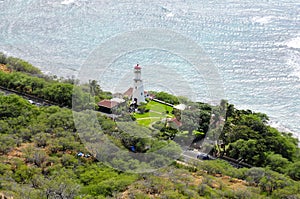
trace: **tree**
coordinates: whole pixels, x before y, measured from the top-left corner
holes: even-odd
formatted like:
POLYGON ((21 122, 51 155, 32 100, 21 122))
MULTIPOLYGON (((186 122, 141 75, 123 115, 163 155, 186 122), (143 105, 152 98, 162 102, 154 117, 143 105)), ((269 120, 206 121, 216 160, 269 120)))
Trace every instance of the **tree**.
POLYGON ((64 169, 63 169, 59 171, 53 176, 52 176, 48 179, 45 178, 42 188, 44 192, 46 198, 53 198, 70 199, 75 198, 75 196, 79 194, 80 189, 80 185, 76 182, 75 177, 72 171, 64 169))
POLYGON ((265 169, 263 168, 254 167, 245 172, 246 180, 250 183, 255 185, 259 185, 258 184, 260 181, 265 175, 265 169))
POLYGON ((19 183, 29 183, 31 179, 32 179, 34 175, 40 173, 40 169, 36 168, 37 167, 28 166, 24 164, 21 164, 16 170, 13 175, 14 180, 18 182, 19 183))
POLYGON ((280 173, 284 173, 286 169, 286 167, 291 163, 288 160, 288 159, 282 157, 282 155, 278 154, 270 153, 272 154, 268 154, 266 158, 266 166, 268 167, 274 171, 276 171, 280 173))
POLYGON ((172 95, 165 92, 157 92, 159 93, 155 93, 155 98, 171 104, 179 104, 179 101, 177 97, 172 95))
POLYGON ((300 179, 300 161, 290 164, 288 168, 287 169, 287 173, 292 179, 297 180, 299 181, 300 179))
POLYGON ((89 91, 92 96, 96 96, 100 95, 102 91, 100 87, 100 86, 96 80, 89 80, 89 83, 90 91, 89 91))
POLYGON ((33 139, 33 140, 35 143, 37 147, 46 147, 48 144, 50 137, 50 135, 45 133, 39 133, 35 135, 33 139))
POLYGON ((145 103, 141 103, 138 107, 139 112, 142 114, 145 112, 149 111, 149 109, 147 109, 147 104, 145 103))
POLYGON ((44 88, 43 90, 44 98, 57 103, 61 105, 62 106, 66 106, 71 107, 72 105, 72 104, 73 84, 64 83, 56 82, 58 83, 53 83, 49 86, 44 88))
POLYGON ((187 131, 189 131, 190 135, 193 131, 194 130, 198 130, 200 126, 200 116, 199 109, 195 109, 197 110, 185 110, 181 112, 181 117, 180 121, 182 122, 182 127, 181 125, 180 130, 187 131))
POLYGON ((49 124, 51 128, 61 127, 65 129, 73 129, 75 128, 74 121, 72 114, 72 112, 68 109, 60 109, 60 111, 50 115, 48 119, 48 124, 49 124))
POLYGON ((64 167, 74 167, 78 165, 78 159, 75 158, 74 155, 66 154, 64 154, 61 159, 61 162, 64 167))
POLYGON ((259 166, 263 165, 265 161, 265 156, 264 152, 266 147, 257 140, 250 139, 246 141, 241 139, 240 139, 235 142, 230 144, 229 145, 228 149, 226 151, 227 154, 231 157, 242 160, 247 163, 252 165, 259 166))
POLYGON ((23 152, 26 162, 32 163, 39 167, 41 167, 44 162, 45 162, 48 157, 48 156, 45 151, 41 150, 42 149, 37 149, 31 146, 29 146, 23 150, 23 152))
POLYGON ((240 139, 246 140, 253 139, 259 139, 260 137, 259 133, 253 130, 249 127, 245 125, 239 125, 231 127, 231 128, 229 132, 226 132, 226 143, 231 143, 236 141, 240 139))
POLYGON ((12 135, 0 134, 0 153, 5 154, 12 150, 17 145, 18 139, 16 139, 16 137, 12 135))
POLYGON ((31 112, 34 108, 33 107, 28 101, 14 94, 10 95, 4 96, 0 96, 0 119, 5 118, 23 116, 21 115, 29 116, 31 112))
POLYGON ((292 181, 285 176, 276 172, 266 169, 265 171, 265 175, 260 179, 259 184, 258 184, 262 191, 265 192, 266 192, 270 195, 273 191, 277 189, 281 189, 285 187, 290 186, 292 183, 292 181))
POLYGON ((6 58, 7 59, 6 55, 4 53, 0 52, 0 63, 3 64, 7 64, 6 58))

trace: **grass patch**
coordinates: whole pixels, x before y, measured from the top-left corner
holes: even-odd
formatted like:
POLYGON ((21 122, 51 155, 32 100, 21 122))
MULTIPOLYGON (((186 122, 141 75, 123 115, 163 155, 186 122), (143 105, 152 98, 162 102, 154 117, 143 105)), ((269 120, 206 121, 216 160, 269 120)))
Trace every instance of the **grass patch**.
POLYGON ((135 116, 136 119, 144 118, 151 117, 163 117, 163 114, 162 114, 155 112, 148 112, 146 113, 140 114, 136 113, 135 116))
POLYGON ((147 105, 146 108, 150 110, 151 111, 142 114, 136 113, 134 115, 137 120, 137 123, 141 125, 146 126, 148 127, 151 123, 162 120, 163 119, 167 117, 169 118, 173 118, 174 116, 172 113, 173 107, 162 104, 154 101, 150 101, 147 105))
POLYGON ((162 104, 154 101, 150 101, 147 105, 146 107, 151 110, 154 111, 162 113, 166 113, 168 111, 170 113, 172 112, 173 108, 173 107, 162 104))
MULTIPOLYGON (((155 121, 154 118, 148 118, 150 119, 137 120, 137 123, 144 126, 148 126, 153 122, 155 121)), ((158 118, 157 121, 159 120, 158 118)))

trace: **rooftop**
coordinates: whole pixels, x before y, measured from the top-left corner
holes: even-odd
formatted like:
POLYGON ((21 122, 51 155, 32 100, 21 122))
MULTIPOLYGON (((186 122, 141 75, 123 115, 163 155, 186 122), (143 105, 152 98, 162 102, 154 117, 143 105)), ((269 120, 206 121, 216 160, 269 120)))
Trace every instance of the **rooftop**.
POLYGON ((125 100, 120 98, 114 97, 116 98, 113 98, 109 101, 115 101, 113 102, 121 103, 125 102, 125 100))
POLYGON ((168 120, 170 121, 168 122, 172 122, 175 123, 178 127, 182 126, 182 122, 178 120, 176 119, 178 118, 172 118, 168 120))
POLYGON ((138 63, 134 68, 135 69, 141 69, 141 68, 138 63))
POLYGON ((176 109, 181 110, 185 110, 186 109, 186 105, 184 104, 179 104, 173 107, 176 109))
POLYGON ((119 103, 115 101, 107 100, 103 100, 99 102, 98 105, 99 106, 105 107, 108 108, 112 108, 118 105, 119 103))
POLYGON ((133 88, 131 87, 126 91, 125 91, 123 95, 129 97, 131 97, 133 92, 133 88))

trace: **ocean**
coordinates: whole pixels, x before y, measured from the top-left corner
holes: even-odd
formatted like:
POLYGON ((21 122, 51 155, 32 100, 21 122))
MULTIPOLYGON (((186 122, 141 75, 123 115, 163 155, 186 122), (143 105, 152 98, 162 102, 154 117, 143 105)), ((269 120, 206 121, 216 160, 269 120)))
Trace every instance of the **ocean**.
POLYGON ((132 67, 138 62, 143 68, 143 78, 146 90, 164 90, 175 94, 186 95, 197 101, 211 101, 213 95, 209 94, 223 92, 222 96, 239 108, 252 110, 268 114, 271 120, 271 125, 276 127, 283 131, 293 132, 296 137, 300 138, 300 127, 298 123, 300 119, 300 2, 296 0, 251 0, 241 1, 235 0, 211 1, 195 0, 156 0, 148 1, 140 0, 132 1, 98 0, 92 1, 80 0, 0 0, 0 51, 24 59, 41 68, 45 73, 68 77, 77 77, 95 67, 99 67, 98 71, 89 72, 101 83, 102 89, 120 92, 125 91, 131 84, 133 76, 132 67), (211 66, 220 77, 214 88, 222 87, 221 92, 217 89, 213 91, 207 82, 212 81, 203 70, 198 71, 192 61, 185 57, 197 52, 202 57, 209 58, 211 66), (147 30, 150 36, 141 37, 137 34, 142 30, 147 30), (120 53, 111 50, 119 44, 120 53), (188 48, 187 44, 195 44, 198 48, 188 48), (149 39, 156 40, 155 46, 149 39), (173 37, 168 37, 170 32, 174 33, 173 37), (188 53, 182 52, 182 49, 187 49, 188 53), (117 43, 121 37, 123 43, 117 43))

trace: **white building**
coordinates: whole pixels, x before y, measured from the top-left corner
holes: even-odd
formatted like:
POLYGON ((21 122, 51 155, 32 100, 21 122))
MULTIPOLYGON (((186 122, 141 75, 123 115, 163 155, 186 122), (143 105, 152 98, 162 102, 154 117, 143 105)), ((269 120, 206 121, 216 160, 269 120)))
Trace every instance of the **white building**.
POLYGON ((186 105, 184 104, 177 104, 179 105, 175 105, 173 108, 177 109, 182 111, 186 109, 186 105))
POLYGON ((145 94, 143 84, 141 77, 141 68, 138 63, 134 68, 134 81, 132 97, 133 103, 137 103, 138 106, 141 102, 146 102, 145 99, 145 94))

